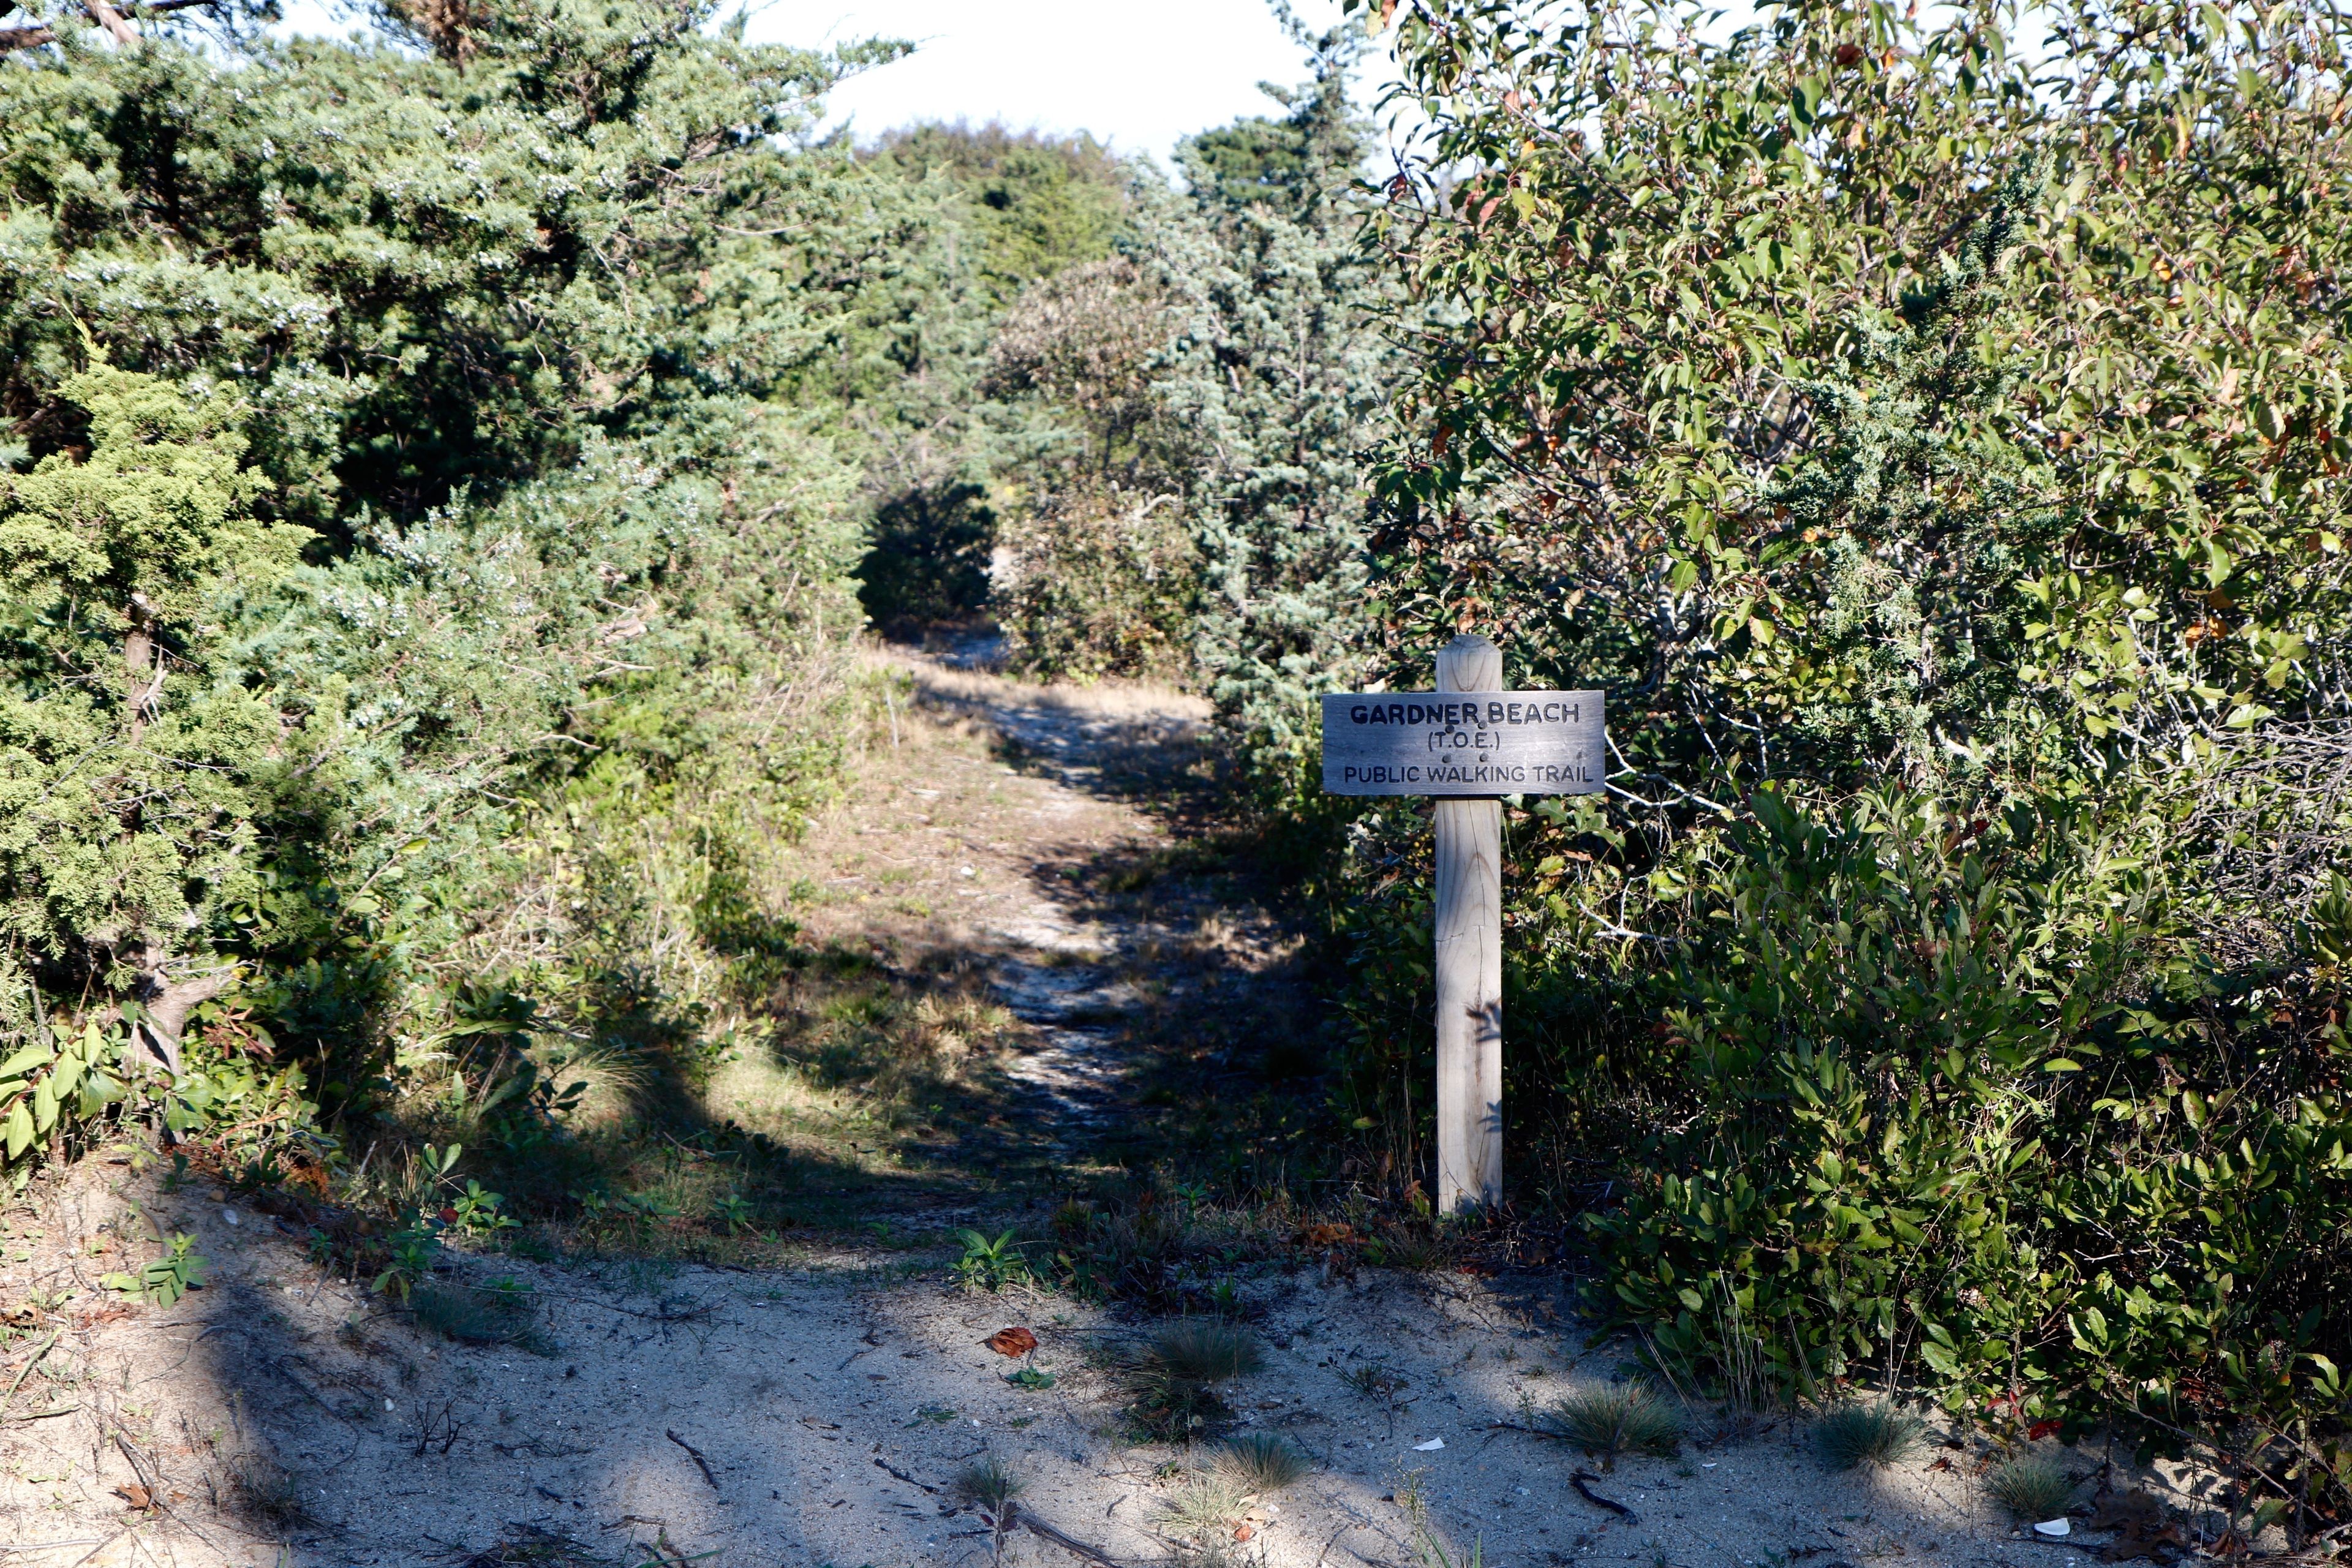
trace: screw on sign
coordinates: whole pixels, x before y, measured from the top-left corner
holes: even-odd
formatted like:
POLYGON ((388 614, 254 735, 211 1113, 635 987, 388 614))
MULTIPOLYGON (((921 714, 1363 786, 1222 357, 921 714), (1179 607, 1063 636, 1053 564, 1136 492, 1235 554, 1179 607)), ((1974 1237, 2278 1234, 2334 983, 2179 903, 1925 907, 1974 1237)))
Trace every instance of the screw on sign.
POLYGON ((1499 1203, 1502 1195, 1500 829, 1502 795, 1597 793, 1605 786, 1605 739, 1601 691, 1512 691, 1504 688, 1501 651, 1487 639, 1465 635, 1438 653, 1434 693, 1337 693, 1322 697, 1323 788, 1339 795, 1434 796, 1438 1205, 1442 1213, 1499 1203))

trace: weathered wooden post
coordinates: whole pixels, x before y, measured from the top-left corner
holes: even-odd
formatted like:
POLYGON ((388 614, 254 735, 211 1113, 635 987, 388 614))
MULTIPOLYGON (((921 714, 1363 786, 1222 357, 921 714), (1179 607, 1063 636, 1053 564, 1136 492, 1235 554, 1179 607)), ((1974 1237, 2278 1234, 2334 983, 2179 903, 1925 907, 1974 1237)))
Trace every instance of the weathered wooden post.
POLYGON ((1434 795, 1437 1199, 1441 1213, 1500 1203, 1502 1196, 1502 1085, 1500 859, 1501 797, 1507 795, 1595 793, 1605 786, 1603 696, 1600 691, 1507 691, 1499 650, 1486 639, 1465 634, 1438 653, 1433 694, 1349 693, 1323 696, 1324 789, 1350 795, 1434 795))
MULTIPOLYGON (((1437 1159, 1436 1188, 1439 1211, 1451 1214, 1465 1204, 1498 1205, 1502 1196, 1502 1097, 1500 898, 1501 801, 1494 798, 1439 798, 1434 803, 1434 954, 1437 1159)), ((1434 658, 1438 694, 1505 690, 1500 648, 1488 640, 1465 634, 1454 638, 1434 658)))

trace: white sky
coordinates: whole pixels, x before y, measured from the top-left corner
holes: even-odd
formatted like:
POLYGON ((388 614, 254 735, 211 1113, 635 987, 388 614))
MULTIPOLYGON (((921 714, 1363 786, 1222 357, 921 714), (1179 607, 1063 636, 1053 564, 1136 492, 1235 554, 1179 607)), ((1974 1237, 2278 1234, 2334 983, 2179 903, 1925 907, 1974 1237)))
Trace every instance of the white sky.
MULTIPOLYGON (((1120 153, 1148 153, 1165 164, 1181 136, 1273 108, 1256 88, 1261 80, 1292 86, 1307 79, 1310 70, 1262 0, 1195 0, 1175 7, 1136 0, 777 0, 753 15, 751 38, 811 47, 875 36, 906 38, 919 46, 913 56, 854 79, 833 96, 833 122, 851 124, 861 139, 917 121, 1002 121, 1013 129, 1091 132, 1120 153)), ((340 36, 350 30, 328 0, 287 0, 285 31, 340 36)), ((1319 31, 1340 19, 1340 0, 1295 0, 1300 20, 1319 31)), ((1376 54, 1366 60, 1367 74, 1380 76, 1384 61, 1376 54)), ((1378 87, 1359 91, 1369 107, 1378 87)))

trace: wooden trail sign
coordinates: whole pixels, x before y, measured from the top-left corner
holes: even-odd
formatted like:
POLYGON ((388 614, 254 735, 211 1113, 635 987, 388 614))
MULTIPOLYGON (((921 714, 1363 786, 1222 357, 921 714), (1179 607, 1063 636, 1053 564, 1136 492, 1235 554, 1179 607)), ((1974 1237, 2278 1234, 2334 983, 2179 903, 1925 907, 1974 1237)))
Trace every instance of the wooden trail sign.
POLYGON ((1501 795, 1595 793, 1605 787, 1603 693, 1597 691, 1510 691, 1504 688, 1501 651, 1485 637, 1456 637, 1436 656, 1436 693, 1329 694, 1321 698, 1325 791, 1349 795, 1434 795, 1437 1201, 1440 1212, 1499 1204, 1502 1196, 1502 1095, 1500 859, 1501 795))

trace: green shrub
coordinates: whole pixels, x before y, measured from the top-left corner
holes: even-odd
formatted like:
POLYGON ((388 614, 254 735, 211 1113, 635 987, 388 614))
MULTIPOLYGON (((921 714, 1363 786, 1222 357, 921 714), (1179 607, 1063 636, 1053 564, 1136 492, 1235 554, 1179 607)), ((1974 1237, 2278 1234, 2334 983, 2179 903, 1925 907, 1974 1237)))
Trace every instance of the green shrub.
POLYGON ((988 567, 996 539, 996 520, 982 487, 965 480, 912 488, 877 507, 870 547, 857 570, 860 603, 868 616, 882 624, 951 621, 973 617, 988 608, 988 567))
MULTIPOLYGON (((1429 154, 1391 184, 1380 231, 1410 258, 1418 369, 1381 466, 1373 591, 1386 609, 1381 673, 1402 690, 1456 629, 1494 635, 1517 685, 1608 688, 1617 767, 1609 795, 1537 803, 1515 821, 1506 938, 1519 1200, 1591 1206, 1608 1307, 1646 1326, 1675 1365, 1725 1367, 1725 1292, 1785 1392, 1806 1399, 1853 1377, 1927 1389, 1950 1410, 2119 1426, 2152 1455, 2201 1444, 2273 1497, 2310 1485, 2346 1507, 2352 1442, 2334 1348, 2352 1338, 2352 1115, 2342 999, 2352 935, 2341 670, 2352 637, 2346 319, 2335 293, 2352 259, 2352 128, 2334 108, 2350 33, 2334 14, 2139 1, 1902 18, 1834 0, 1696 38, 1636 5, 1396 7, 1400 67, 1431 118, 1429 154)), ((1426 1082, 1426 883, 1397 873, 1426 829, 1410 809, 1367 807, 1331 875, 1361 976, 1347 1100, 1402 1184, 1427 1150, 1400 1087, 1426 1082)))
POLYGON ((956 1233, 964 1250, 950 1269, 952 1279, 968 1289, 997 1290, 1007 1285, 1029 1282, 1033 1275, 1014 1232, 1009 1228, 992 1238, 981 1231, 965 1226, 956 1233))
MULTIPOLYGON (((0 1061, 97 1027, 115 1042, 107 1067, 73 1085, 46 1067, 0 1087, 12 1166, 109 1085, 153 1091, 131 1065, 157 1055, 179 1070, 164 1120, 313 1170, 334 1160, 337 1131, 394 1145, 462 1137, 516 1209, 545 1215, 583 1187, 594 1152, 567 1134, 565 1058, 619 1064, 597 1079, 626 1110, 685 1107, 729 1020, 766 1001, 793 953, 772 860, 826 792, 856 731, 847 653, 868 473, 937 434, 933 388, 968 393, 982 349, 947 194, 918 175, 793 140, 845 65, 895 56, 887 43, 824 54, 750 44, 712 27, 708 6, 533 1, 415 30, 379 8, 399 47, 184 37, 160 16, 137 51, 58 45, 9 51, 0 79, 0 192, 10 218, 7 275, 62 279, 65 292, 0 286, 0 671, 8 697, 0 795, 0 1061), (167 103, 186 132, 180 157, 148 158, 145 115, 89 107, 167 103), (582 111, 559 124, 542 113, 550 68, 582 111), (91 206, 71 193, 97 168, 114 195, 91 206), (499 993, 520 1004, 501 1021, 475 1007, 499 993)), ((971 539, 948 551, 970 589, 971 539)))

